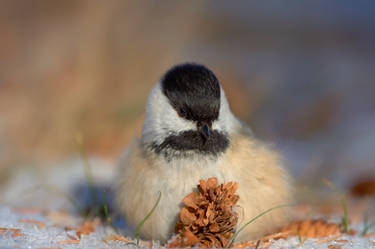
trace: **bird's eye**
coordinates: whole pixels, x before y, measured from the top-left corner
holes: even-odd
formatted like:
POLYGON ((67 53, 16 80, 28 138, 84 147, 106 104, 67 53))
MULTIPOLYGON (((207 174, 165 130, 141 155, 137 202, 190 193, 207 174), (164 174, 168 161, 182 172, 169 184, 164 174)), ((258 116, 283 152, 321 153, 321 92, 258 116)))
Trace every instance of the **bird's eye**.
POLYGON ((178 109, 178 112, 179 116, 183 117, 186 116, 186 112, 185 108, 181 107, 178 109))

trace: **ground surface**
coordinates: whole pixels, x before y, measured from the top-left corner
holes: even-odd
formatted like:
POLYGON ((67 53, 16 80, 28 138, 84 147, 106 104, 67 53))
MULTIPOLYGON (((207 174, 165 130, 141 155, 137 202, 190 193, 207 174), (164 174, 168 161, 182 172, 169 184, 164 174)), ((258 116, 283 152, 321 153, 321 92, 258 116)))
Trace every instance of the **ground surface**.
MULTIPOLYGON (((116 237, 116 233, 107 223, 92 219, 85 223, 83 218, 78 214, 77 210, 65 194, 76 200, 81 207, 89 205, 89 195, 82 165, 80 158, 66 161, 63 167, 38 168, 26 169, 15 174, 8 183, 1 189, 0 220, 0 248, 123 248, 134 247, 135 237, 131 230, 113 215, 115 226, 120 229, 121 236, 116 237)), ((369 199, 365 201, 359 200, 348 202, 350 212, 350 217, 353 223, 352 228, 357 231, 356 235, 336 235, 325 238, 302 238, 302 244, 297 236, 291 236, 286 239, 282 239, 261 244, 260 248, 330 248, 375 248, 374 227, 365 238, 359 234, 363 229, 362 214, 365 210, 371 214, 371 210, 375 210, 373 200, 369 199)), ((294 208, 296 216, 308 219, 323 216, 325 220, 340 223, 340 206, 327 204, 310 208, 308 203, 294 208)), ((97 190, 108 189, 108 204, 111 205, 111 199, 110 190, 106 186, 115 174, 114 163, 94 159, 90 161, 96 185, 103 186, 97 190)), ((156 248, 162 247, 157 241, 141 241, 139 246, 147 248, 151 247, 156 248)), ((249 243, 237 246, 255 248, 254 244, 249 243)))
MULTIPOLYGON (((82 226, 83 220, 67 213, 54 211, 44 211, 36 209, 15 209, 4 206, 0 206, 0 248, 86 248, 133 248, 135 241, 128 238, 112 236, 116 233, 108 226, 97 224, 93 225, 94 231, 90 230, 89 226, 82 226), (90 233, 79 238, 77 235, 79 231, 90 233)), ((343 248, 375 248, 375 234, 370 237, 366 238, 356 235, 357 236, 342 235, 316 239, 306 239, 302 244, 296 236, 291 237, 286 240, 282 239, 268 243, 260 248, 268 248, 272 249, 281 248, 301 248, 305 249, 312 248, 336 248, 334 249, 343 248)), ((140 246, 146 248, 161 248, 160 244, 154 241, 141 241, 140 246)), ((255 248, 250 246, 248 248, 255 248)))

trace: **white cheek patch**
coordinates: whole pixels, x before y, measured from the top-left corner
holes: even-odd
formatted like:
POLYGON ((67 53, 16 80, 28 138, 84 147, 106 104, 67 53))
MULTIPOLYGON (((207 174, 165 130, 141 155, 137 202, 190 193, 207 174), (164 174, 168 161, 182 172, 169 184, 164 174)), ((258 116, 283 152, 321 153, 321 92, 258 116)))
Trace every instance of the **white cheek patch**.
POLYGON ((196 129, 196 124, 192 121, 187 120, 183 118, 179 117, 176 111, 169 103, 167 98, 163 95, 161 106, 160 110, 159 108, 160 114, 159 118, 160 124, 160 129, 164 129, 170 132, 174 132, 177 133, 189 130, 196 129))
POLYGON ((166 137, 175 133, 178 133, 190 130, 196 130, 196 125, 194 122, 186 120, 178 116, 176 110, 172 107, 167 98, 162 92, 160 83, 158 83, 151 91, 147 105, 146 112, 146 119, 143 127, 142 136, 142 140, 145 142, 155 142, 159 144, 163 142, 166 137))
POLYGON ((235 127, 238 122, 234 115, 233 115, 231 111, 226 97, 224 92, 222 88, 220 86, 221 92, 220 107, 219 118, 213 124, 213 129, 231 134, 235 128, 235 127))

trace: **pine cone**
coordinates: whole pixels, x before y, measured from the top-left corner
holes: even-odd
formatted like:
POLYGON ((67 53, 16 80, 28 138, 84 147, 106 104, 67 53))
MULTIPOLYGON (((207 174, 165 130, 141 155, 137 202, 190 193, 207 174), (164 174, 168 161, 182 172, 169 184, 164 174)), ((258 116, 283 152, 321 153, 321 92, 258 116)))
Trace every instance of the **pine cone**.
POLYGON ((184 246, 193 245, 200 241, 202 247, 211 247, 215 246, 219 248, 225 247, 229 239, 233 236, 236 225, 238 221, 238 214, 233 210, 233 206, 237 203, 239 196, 234 194, 238 187, 238 184, 231 182, 217 186, 218 183, 217 178, 209 178, 208 181, 201 180, 198 186, 199 193, 193 192, 186 196, 182 201, 187 206, 182 208, 179 216, 180 220, 175 226, 175 232, 179 235, 178 240, 182 241, 182 237, 184 237, 184 246))

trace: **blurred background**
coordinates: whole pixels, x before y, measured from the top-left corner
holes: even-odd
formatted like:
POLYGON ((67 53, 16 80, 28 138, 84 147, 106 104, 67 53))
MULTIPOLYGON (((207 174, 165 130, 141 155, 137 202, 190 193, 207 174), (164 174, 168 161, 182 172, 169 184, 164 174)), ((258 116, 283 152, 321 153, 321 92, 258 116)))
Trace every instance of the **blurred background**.
POLYGON ((58 180, 70 165, 78 164, 79 150, 75 138, 78 134, 82 135, 88 154, 101 162, 95 171, 102 175, 111 170, 128 144, 140 134, 147 96, 151 88, 171 65, 183 62, 196 62, 204 64, 215 72, 227 94, 234 113, 250 125, 256 136, 273 144, 282 152, 292 173, 303 186, 320 186, 322 176, 331 179, 342 189, 346 190, 361 179, 375 179, 375 2, 371 0, 359 1, 289 1, 288 5, 280 1, 154 1, 96 1, 80 0, 50 1, 46 0, 24 1, 3 0, 0 9, 0 181, 9 198, 9 191, 26 182, 25 172, 47 178, 58 185, 58 180), (42 174, 53 169, 53 176, 42 174))

